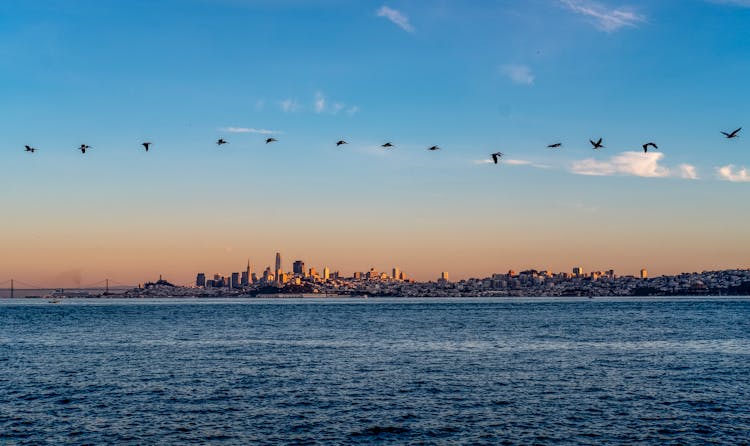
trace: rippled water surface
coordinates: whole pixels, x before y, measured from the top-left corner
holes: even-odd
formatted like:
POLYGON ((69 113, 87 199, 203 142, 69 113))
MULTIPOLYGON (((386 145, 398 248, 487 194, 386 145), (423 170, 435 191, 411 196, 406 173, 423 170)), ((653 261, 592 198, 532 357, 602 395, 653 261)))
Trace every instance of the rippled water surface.
POLYGON ((535 444, 748 444, 750 435, 750 300, 581 300, 561 301, 364 299, 360 300, 115 301, 103 300, 68 301, 55 305, 39 300, 0 300, 0 444, 535 444))

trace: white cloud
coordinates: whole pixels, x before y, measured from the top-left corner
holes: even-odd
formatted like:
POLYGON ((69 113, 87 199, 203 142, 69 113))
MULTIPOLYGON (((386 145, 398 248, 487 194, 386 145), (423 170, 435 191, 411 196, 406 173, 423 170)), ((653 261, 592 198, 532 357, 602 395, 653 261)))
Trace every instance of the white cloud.
POLYGON ((615 175, 625 175, 656 178, 675 177, 690 179, 697 179, 697 173, 694 166, 686 164, 679 165, 675 171, 659 163, 664 157, 664 153, 644 153, 636 151, 623 152, 603 161, 591 158, 575 161, 569 167, 570 172, 581 175, 610 176, 615 175))
POLYGON ((510 159, 506 159, 508 160, 504 160, 504 163, 511 165, 530 165, 534 164, 530 161, 524 160, 510 159))
POLYGON ((407 16, 399 11, 386 6, 382 6, 376 13, 378 17, 384 17, 390 21, 398 26, 405 31, 412 33, 415 31, 414 27, 411 25, 407 16))
POLYGON ((750 182, 750 174, 746 167, 737 168, 733 165, 728 165, 717 168, 717 172, 719 177, 724 180, 732 182, 750 182))
POLYGON ((501 73, 513 82, 517 84, 530 86, 534 84, 535 78, 530 68, 525 65, 507 64, 500 67, 501 73))
POLYGON ((696 168, 695 166, 687 164, 681 164, 678 166, 679 172, 679 177, 686 179, 692 179, 694 180, 699 179, 696 168))
POLYGON ((227 127, 219 129, 222 131, 232 133, 249 133, 265 135, 270 135, 281 134, 282 132, 274 130, 262 129, 251 128, 241 127, 227 127))
POLYGON ((299 111, 300 107, 297 101, 293 99, 284 99, 286 100, 282 100, 279 104, 282 111, 287 112, 294 112, 299 111))
POLYGON ((350 116, 352 116, 359 112, 359 107, 357 106, 352 106, 346 110, 346 113, 350 116))
POLYGON ((255 109, 261 111, 259 110, 263 110, 265 107, 265 101, 261 99, 260 99, 256 101, 255 105, 255 109))
POLYGON ((316 112, 317 113, 321 113, 325 111, 326 107, 326 99, 322 92, 319 91, 315 93, 315 97, 314 108, 316 112))
POLYGON ((635 27, 640 23, 645 21, 645 17, 627 9, 611 9, 591 0, 560 0, 562 4, 577 13, 587 17, 592 20, 599 29, 606 32, 613 32, 625 27, 635 27))

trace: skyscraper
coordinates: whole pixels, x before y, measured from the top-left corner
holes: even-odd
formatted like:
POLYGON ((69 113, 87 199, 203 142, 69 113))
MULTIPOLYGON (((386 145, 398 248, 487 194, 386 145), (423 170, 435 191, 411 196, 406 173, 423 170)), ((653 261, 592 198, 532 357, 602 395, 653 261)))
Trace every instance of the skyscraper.
POLYGON ((293 263, 293 273, 296 275, 304 275, 305 273, 305 265, 303 261, 302 260, 298 260, 293 263))
POLYGON ((400 280, 400 276, 401 276, 399 268, 395 267, 392 270, 392 279, 396 281, 400 280))
POLYGON ((648 273, 646 269, 645 268, 640 270, 640 278, 643 279, 647 279, 648 277, 648 273))
POLYGON ((248 258, 246 269, 242 274, 241 284, 244 286, 248 286, 250 282, 251 274, 251 268, 250 263, 248 258))
POLYGON ((326 265, 323 270, 323 279, 325 280, 329 280, 330 278, 330 270, 326 265))
POLYGON ((206 285, 206 280, 205 273, 198 273, 196 279, 196 286, 199 287, 205 287, 206 285))
POLYGON ((277 251, 276 255, 274 272, 275 278, 276 283, 279 284, 282 278, 281 276, 283 271, 282 268, 281 254, 277 251))
POLYGON ((231 272, 230 287, 233 288, 239 288, 240 282, 240 274, 237 272, 233 272, 232 274, 231 272))

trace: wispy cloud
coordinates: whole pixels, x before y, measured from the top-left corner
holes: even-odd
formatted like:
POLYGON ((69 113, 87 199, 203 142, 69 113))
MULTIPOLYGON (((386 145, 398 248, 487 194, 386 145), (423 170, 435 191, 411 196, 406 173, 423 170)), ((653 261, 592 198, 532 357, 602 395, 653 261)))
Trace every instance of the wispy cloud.
POLYGON ((681 164, 678 166, 679 176, 682 178, 687 179, 691 179, 695 180, 699 179, 696 167, 692 165, 686 164, 681 164))
POLYGON ((728 165, 717 168, 717 173, 720 178, 727 181, 734 182, 750 182, 750 174, 746 167, 737 168, 733 165, 728 165))
POLYGON ((395 9, 390 8, 386 6, 382 6, 376 13, 378 17, 383 17, 387 19, 398 26, 405 31, 412 33, 416 31, 409 21, 409 19, 406 15, 399 11, 395 9))
POLYGON ((351 117, 359 111, 359 107, 355 106, 356 105, 349 106, 345 103, 341 102, 330 102, 326 96, 322 91, 316 91, 313 103, 313 108, 315 113, 322 114, 322 113, 337 114, 343 111, 351 117))
POLYGON ((635 27, 640 23, 645 22, 645 17, 629 9, 612 9, 592 0, 560 0, 562 4, 571 10, 588 18, 601 30, 607 32, 613 32, 625 27, 635 27))
MULTIPOLYGON (((545 164, 540 164, 532 161, 519 159, 511 159, 505 158, 499 163, 514 166, 528 166, 543 169, 547 169, 553 167, 545 164)), ((491 158, 485 158, 487 159, 476 160, 472 160, 473 164, 479 165, 490 164, 495 164, 491 158)))
POLYGON ((502 74, 513 82, 517 84, 530 86, 534 84, 535 77, 531 70, 531 68, 525 65, 509 64, 500 66, 500 70, 502 74))
POLYGON ((295 112, 299 110, 300 109, 300 105, 299 104, 296 100, 292 99, 285 99, 281 101, 280 101, 279 105, 282 111, 289 113, 290 112, 295 112))
POLYGON ((266 135, 271 135, 280 134, 283 132, 274 130, 262 129, 242 127, 226 127, 219 130, 222 131, 232 133, 248 133, 266 135))
POLYGON ((676 170, 659 164, 664 157, 664 153, 645 153, 634 151, 628 151, 616 155, 607 160, 598 160, 591 158, 575 161, 568 167, 571 173, 582 175, 609 176, 618 175, 656 178, 675 177, 690 179, 697 179, 697 173, 694 166, 682 163, 676 170))
POLYGON ((326 107, 326 99, 322 92, 319 91, 315 93, 315 95, 314 108, 316 113, 322 113, 325 111, 326 107))

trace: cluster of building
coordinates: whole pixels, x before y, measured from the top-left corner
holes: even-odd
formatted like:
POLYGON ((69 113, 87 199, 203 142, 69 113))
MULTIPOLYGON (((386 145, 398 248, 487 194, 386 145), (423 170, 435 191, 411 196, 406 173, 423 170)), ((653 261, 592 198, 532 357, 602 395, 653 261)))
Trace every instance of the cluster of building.
MULTIPOLYGON (((348 296, 355 295, 421 297, 461 297, 506 296, 510 297, 563 296, 601 296, 742 294, 742 287, 750 287, 750 270, 741 269, 682 274, 649 278, 647 270, 642 268, 637 276, 630 275, 618 276, 614 270, 585 272, 581 267, 572 268, 570 272, 553 272, 546 270, 509 271, 482 278, 474 278, 451 282, 449 272, 442 272, 439 278, 433 281, 419 282, 410 279, 398 268, 393 268, 390 274, 372 269, 347 276, 326 267, 319 272, 314 268, 307 268, 302 260, 293 261, 291 272, 285 272, 282 266, 281 254, 277 252, 274 270, 269 266, 259 275, 253 272, 249 263, 244 271, 231 273, 227 275, 215 274, 209 280, 205 273, 198 273, 194 287, 181 290, 187 295, 204 296, 310 295, 327 296, 348 296)), ((151 289, 150 293, 159 293, 158 289, 151 289)), ((164 292, 175 293, 173 289, 164 292)))
MULTIPOLYGON (((307 284, 324 284, 330 282, 334 282, 345 279, 339 271, 331 271, 328 267, 324 267, 319 273, 314 267, 306 268, 304 261, 298 259, 292 263, 292 272, 285 272, 282 267, 282 258, 280 253, 276 253, 275 266, 273 271, 269 265, 260 276, 253 272, 249 260, 244 271, 231 273, 225 276, 218 273, 213 275, 212 279, 207 278, 206 274, 201 272, 196 275, 195 287, 202 289, 227 289, 232 290, 263 287, 270 287, 283 288, 290 285, 301 286, 307 284)), ((356 272, 348 279, 357 281, 362 280, 372 280, 404 282, 409 280, 405 273, 394 267, 391 275, 379 272, 374 269, 364 272, 356 272)))

